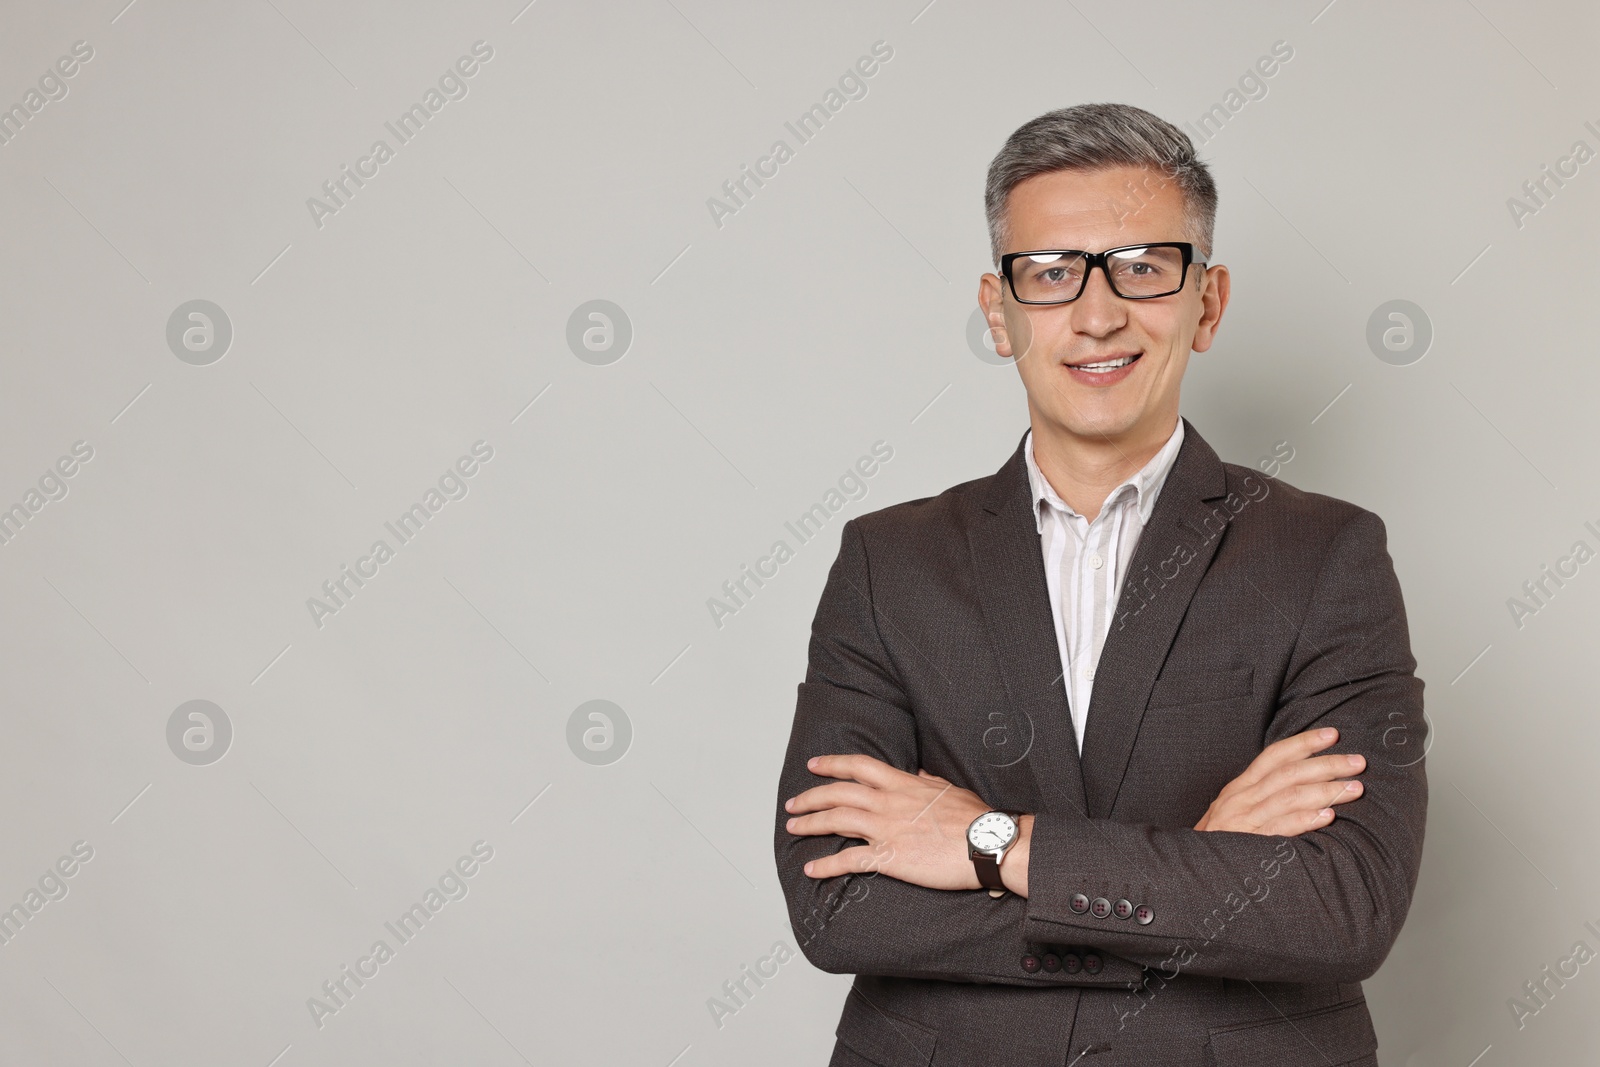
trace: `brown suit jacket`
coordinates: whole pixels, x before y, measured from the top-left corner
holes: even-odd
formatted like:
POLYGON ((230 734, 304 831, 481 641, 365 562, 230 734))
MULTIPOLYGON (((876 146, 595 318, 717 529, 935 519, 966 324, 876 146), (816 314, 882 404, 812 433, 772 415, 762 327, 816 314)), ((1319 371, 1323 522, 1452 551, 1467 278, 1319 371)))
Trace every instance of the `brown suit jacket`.
POLYGON ((1426 809, 1423 695, 1382 520, 1362 508, 1224 463, 1186 420, 1184 442, 1136 547, 1098 667, 1081 759, 1069 713, 1021 444, 996 474, 849 520, 818 607, 776 803, 776 864, 801 952, 822 971, 857 975, 838 1024, 832 1065, 1073 1065, 1375 1065, 1377 1044, 1360 983, 1379 968, 1399 932, 1418 878, 1426 809), (804 766, 811 755, 864 752, 910 773, 921 767, 975 792, 993 807, 1035 813, 1027 897, 929 889, 873 872, 811 880, 802 865, 860 840, 788 833, 783 800, 824 781, 804 766), (1330 826, 1292 838, 1192 829, 1216 794, 1271 742, 1322 724, 1341 730, 1333 751, 1365 754, 1364 795, 1341 806, 1330 826))

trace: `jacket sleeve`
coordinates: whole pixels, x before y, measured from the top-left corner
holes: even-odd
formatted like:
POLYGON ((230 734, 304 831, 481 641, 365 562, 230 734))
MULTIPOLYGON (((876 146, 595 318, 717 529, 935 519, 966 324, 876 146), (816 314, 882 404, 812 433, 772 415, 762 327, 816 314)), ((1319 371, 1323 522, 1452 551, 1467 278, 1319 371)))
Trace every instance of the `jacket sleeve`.
POLYGON ((1107 966, 1097 975, 1024 971, 1018 961, 1045 948, 1029 941, 1027 902, 1011 893, 992 899, 986 890, 954 891, 925 888, 871 871, 816 880, 804 873, 804 863, 865 842, 834 835, 794 835, 786 829, 785 799, 835 779, 814 775, 805 765, 812 755, 862 752, 913 774, 920 768, 914 710, 897 680, 879 631, 894 624, 874 611, 865 546, 853 519, 844 526, 839 554, 831 569, 812 626, 807 674, 800 687, 776 802, 775 853, 779 877, 798 944, 806 957, 822 971, 1026 986, 1128 986, 1138 975, 1134 965, 1107 966))
POLYGON ((1026 931, 1035 938, 1089 941, 1127 960, 1168 971, 1263 981, 1356 982, 1375 974, 1394 943, 1410 905, 1419 872, 1427 802, 1422 680, 1416 678, 1401 594, 1378 515, 1360 511, 1332 540, 1303 616, 1266 742, 1329 724, 1341 732, 1332 752, 1358 752, 1367 757, 1362 797, 1335 807, 1336 817, 1327 827, 1290 838, 1220 831, 1201 832, 1045 813, 1036 816, 1030 847, 1026 931), (1081 890, 1094 897, 1096 887, 1133 887, 1154 914, 1148 923, 1096 919, 1070 909, 1071 894, 1081 890))

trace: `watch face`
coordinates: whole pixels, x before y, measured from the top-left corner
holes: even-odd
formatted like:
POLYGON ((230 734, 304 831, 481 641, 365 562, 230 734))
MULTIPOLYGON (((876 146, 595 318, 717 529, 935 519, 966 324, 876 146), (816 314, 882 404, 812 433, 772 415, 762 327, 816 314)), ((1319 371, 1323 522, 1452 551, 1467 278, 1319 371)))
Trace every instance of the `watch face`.
POLYGON ((969 843, 972 847, 981 851, 992 852, 1009 845, 1016 836, 1018 828, 1014 820, 1009 816, 1001 812, 990 812, 981 816, 970 826, 968 834, 969 843))

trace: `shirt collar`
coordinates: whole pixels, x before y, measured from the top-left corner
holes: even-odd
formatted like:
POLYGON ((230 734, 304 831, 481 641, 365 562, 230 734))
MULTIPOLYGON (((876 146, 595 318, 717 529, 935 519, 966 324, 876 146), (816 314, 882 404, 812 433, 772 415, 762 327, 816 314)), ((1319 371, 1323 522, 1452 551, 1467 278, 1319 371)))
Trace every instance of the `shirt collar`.
MULTIPOLYGON (((1102 509, 1119 501, 1131 493, 1136 499, 1141 523, 1147 523, 1159 492, 1175 461, 1184 436, 1184 423, 1180 416, 1169 439, 1144 467, 1114 488, 1107 497, 1102 509)), ((1079 514, 1063 501, 1043 475, 1035 460, 1030 429, 1024 444, 1025 461, 1032 493, 1037 532, 1042 534, 1044 525, 1043 504, 1074 516, 1079 514)))

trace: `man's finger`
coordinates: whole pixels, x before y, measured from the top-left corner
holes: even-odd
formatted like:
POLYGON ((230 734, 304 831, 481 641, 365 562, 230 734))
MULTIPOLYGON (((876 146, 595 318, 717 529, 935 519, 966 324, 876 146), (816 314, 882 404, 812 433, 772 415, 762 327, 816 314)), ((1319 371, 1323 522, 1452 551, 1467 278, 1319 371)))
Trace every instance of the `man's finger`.
POLYGON ((806 765, 811 772, 819 776, 856 780, 864 784, 882 788, 892 783, 896 776, 906 776, 906 772, 901 771, 878 759, 862 754, 830 754, 813 757, 806 765))
POLYGON ((1255 831, 1261 834, 1290 837, 1326 826, 1334 820, 1336 814, 1331 806, 1319 809, 1293 812, 1270 820, 1255 831))
POLYGON ((801 814, 823 810, 834 807, 847 806, 872 810, 879 791, 853 781, 840 781, 810 788, 789 799, 784 808, 791 814, 801 814))
POLYGON ((1242 787, 1252 786, 1276 769, 1293 762, 1303 760, 1335 743, 1338 738, 1338 731, 1330 726, 1300 733, 1273 743, 1261 751, 1236 781, 1242 787))
POLYGON ((1366 767, 1366 759, 1359 754, 1331 754, 1323 756, 1306 758, 1277 768, 1255 784, 1241 791, 1244 800, 1261 800, 1273 794, 1298 785, 1328 782, 1361 773, 1366 767))
POLYGON ((1347 803, 1359 798, 1364 792, 1361 782, 1341 781, 1307 784, 1280 790, 1251 808, 1253 820, 1263 823, 1296 813, 1312 813, 1333 805, 1347 803))
POLYGON ((881 870, 893 854, 892 849, 886 854, 870 845, 861 845, 843 849, 838 852, 807 863, 804 870, 809 877, 818 879, 853 873, 872 873, 881 870))
POLYGON ((1267 746, 1252 764, 1259 763, 1267 770, 1307 758, 1337 742, 1338 730, 1330 726, 1301 732, 1267 746))
POLYGON ((870 813, 855 808, 841 807, 790 818, 786 821, 786 828, 791 834, 811 836, 833 834, 843 837, 869 841, 882 836, 876 824, 878 820, 870 813))

